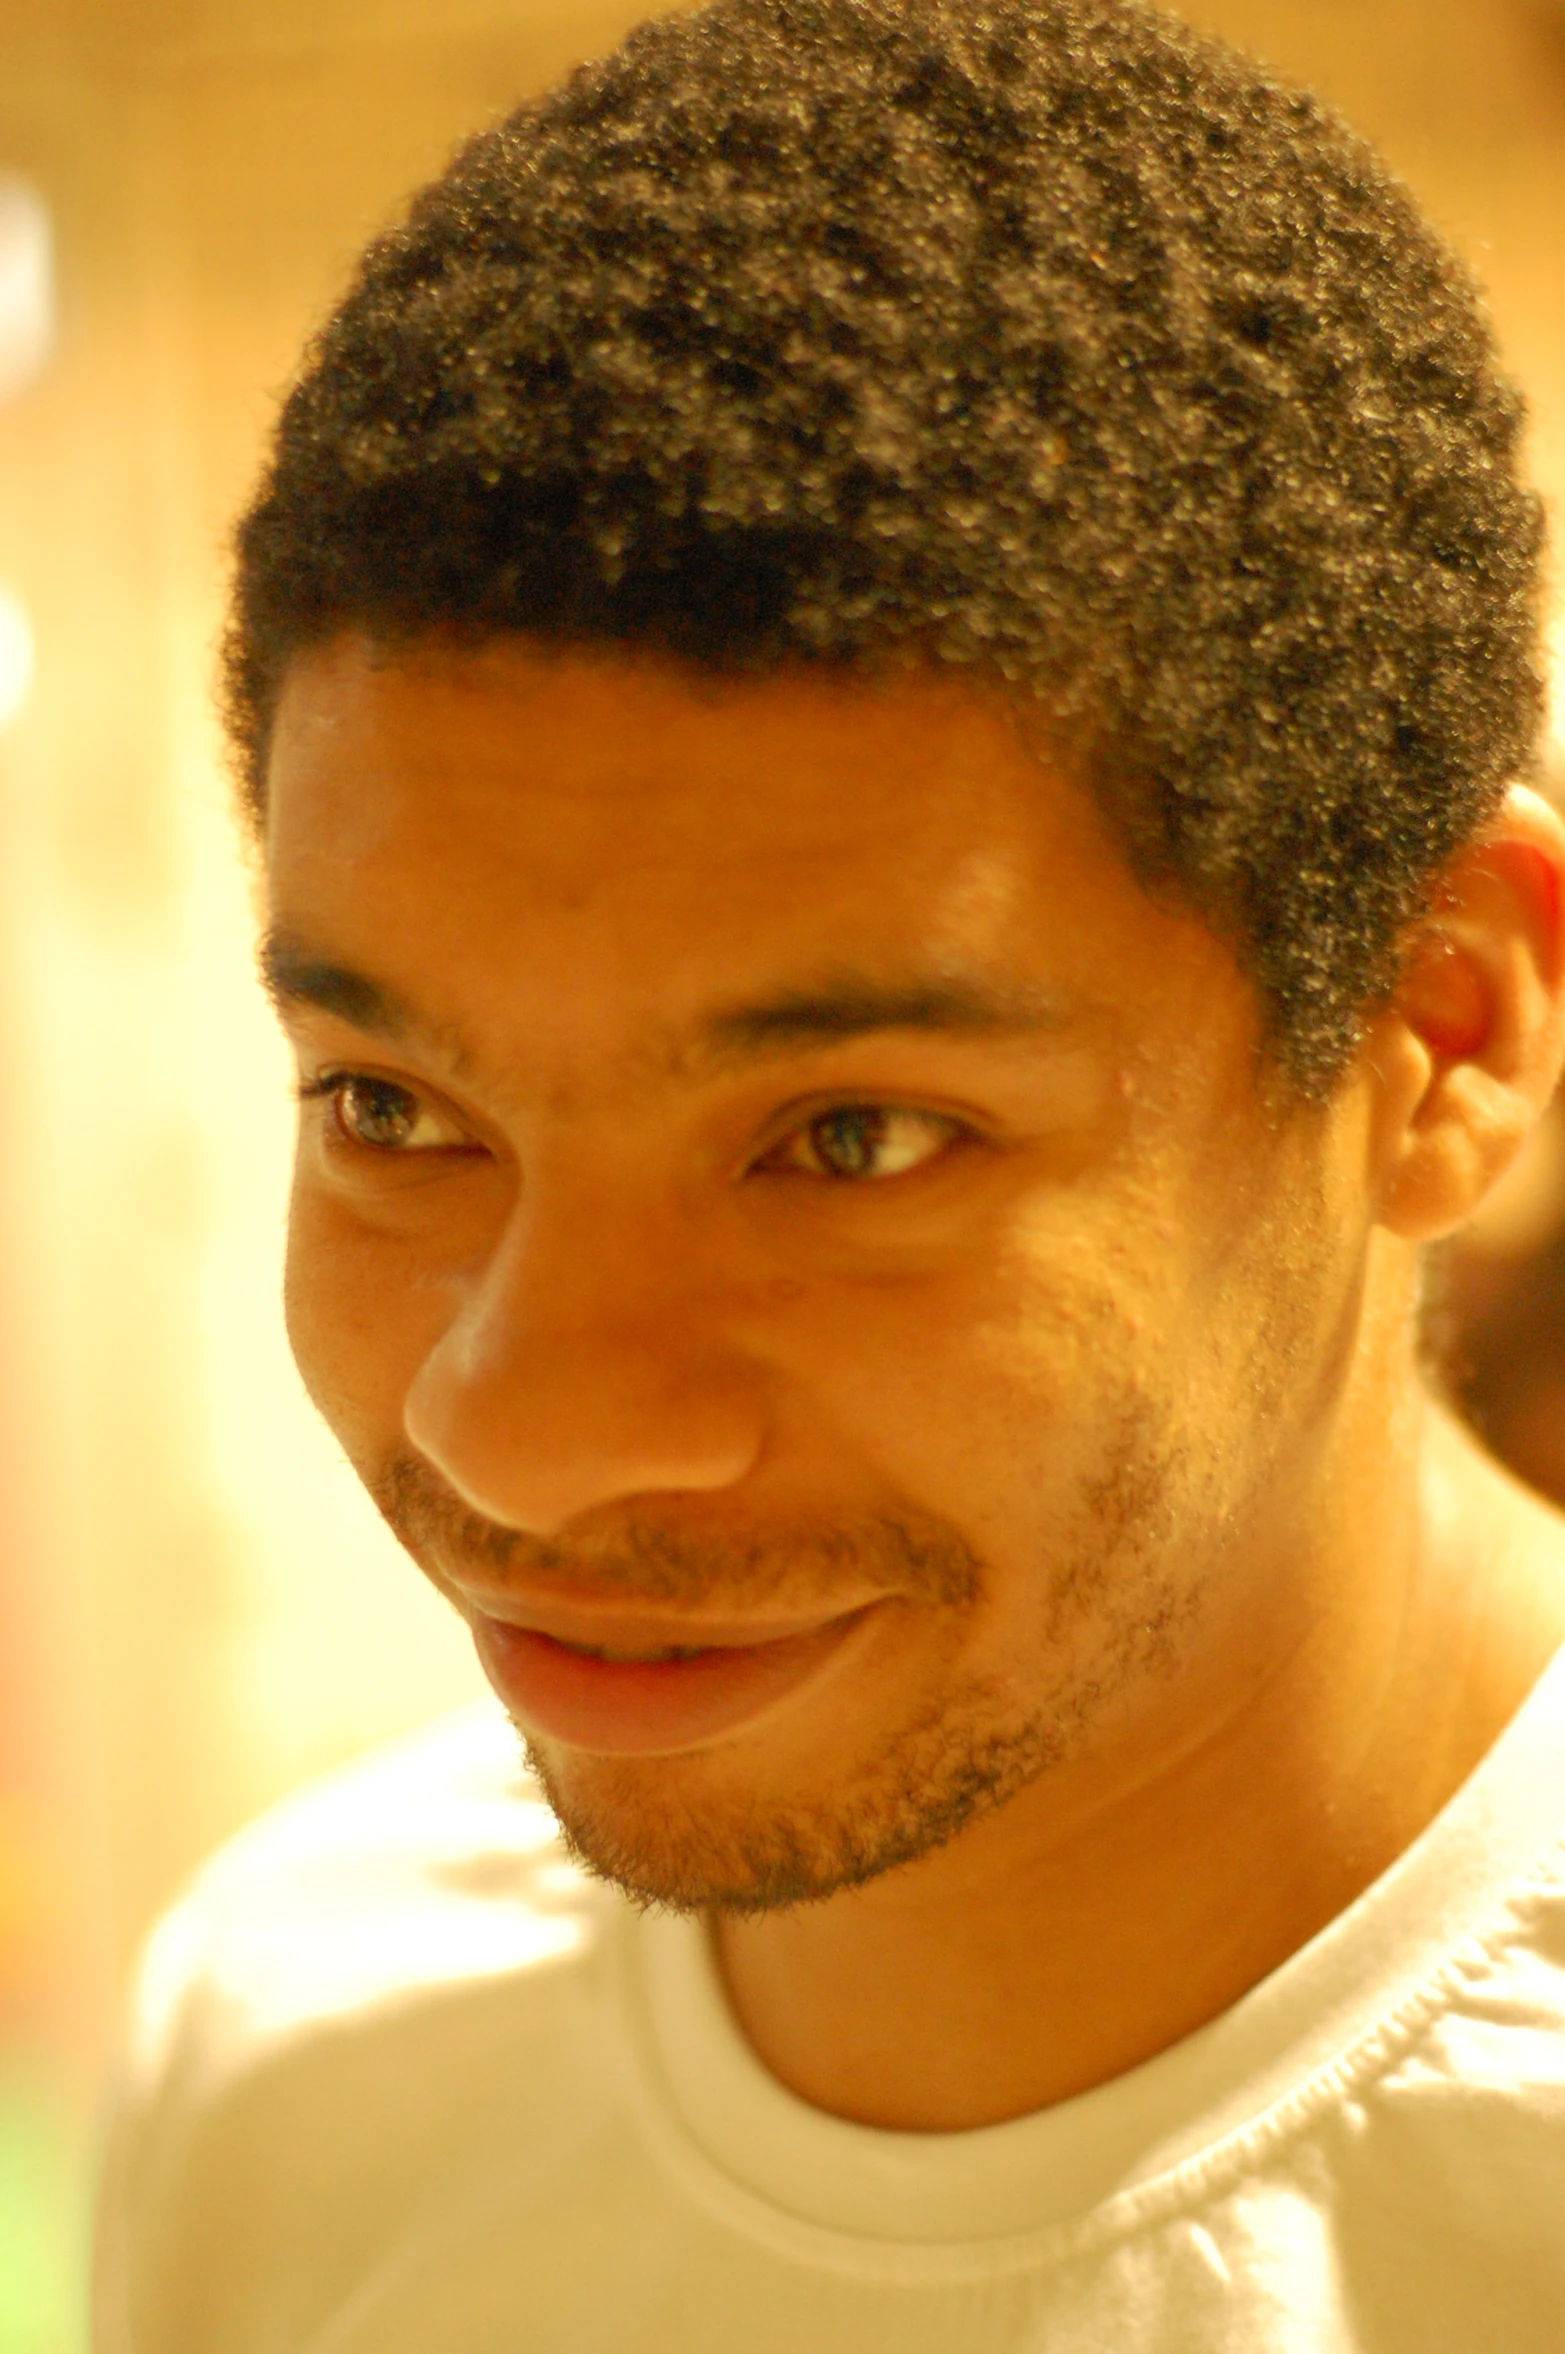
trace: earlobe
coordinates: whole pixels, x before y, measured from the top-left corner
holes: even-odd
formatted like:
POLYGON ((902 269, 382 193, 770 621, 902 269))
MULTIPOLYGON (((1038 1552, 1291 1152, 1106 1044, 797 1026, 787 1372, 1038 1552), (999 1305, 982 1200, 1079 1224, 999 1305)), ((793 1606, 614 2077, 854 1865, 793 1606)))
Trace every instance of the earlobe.
POLYGON ((1373 1025, 1366 1058, 1378 1087, 1377 1190, 1380 1223, 1409 1241, 1433 1241, 1465 1222, 1505 1170, 1551 1097, 1565 1049, 1565 965, 1561 936, 1562 883, 1565 879, 1565 825, 1539 796, 1520 786, 1511 790, 1495 819, 1447 867, 1435 905, 1411 940, 1395 998, 1373 1025))

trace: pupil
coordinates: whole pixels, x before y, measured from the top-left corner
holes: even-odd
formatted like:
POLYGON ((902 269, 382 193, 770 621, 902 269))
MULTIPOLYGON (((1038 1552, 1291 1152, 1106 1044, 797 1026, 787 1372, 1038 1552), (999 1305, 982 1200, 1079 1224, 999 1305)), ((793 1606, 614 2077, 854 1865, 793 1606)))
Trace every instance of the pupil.
POLYGON ((412 1124, 408 1102, 402 1091, 386 1083, 355 1081, 346 1090, 347 1125, 358 1140, 371 1145, 394 1145, 404 1141, 412 1124))
POLYGON ((884 1136, 885 1114, 871 1107, 850 1107, 828 1114, 816 1123, 816 1145, 821 1158, 836 1176, 858 1176, 866 1174, 871 1168, 884 1136))

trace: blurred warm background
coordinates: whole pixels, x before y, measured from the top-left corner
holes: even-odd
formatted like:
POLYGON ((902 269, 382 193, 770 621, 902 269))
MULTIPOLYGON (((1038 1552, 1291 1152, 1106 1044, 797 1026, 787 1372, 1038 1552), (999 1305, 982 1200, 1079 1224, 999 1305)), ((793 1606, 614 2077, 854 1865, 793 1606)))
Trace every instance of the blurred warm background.
MULTIPOLYGON (((625 0, 0 0, 0 1725, 0 2354, 78 2354, 81 2215, 94 2101, 127 1963, 150 1917, 205 1848, 296 1779, 477 1689, 464 1639, 397 1555, 311 1416, 287 1362, 276 1299, 289 1124, 284 1063, 249 979, 250 886, 230 831, 209 690, 225 535, 294 355, 362 240, 460 136, 645 13, 625 0)), ((1565 507, 1565 0, 1191 0, 1190 13, 1314 83, 1378 140, 1488 283, 1504 344, 1534 403, 1536 475, 1558 516, 1565 507)), ((1537 1479, 1565 1484, 1565 1130, 1557 1124, 1452 1276, 1463 1378, 1493 1434, 1537 1479)))

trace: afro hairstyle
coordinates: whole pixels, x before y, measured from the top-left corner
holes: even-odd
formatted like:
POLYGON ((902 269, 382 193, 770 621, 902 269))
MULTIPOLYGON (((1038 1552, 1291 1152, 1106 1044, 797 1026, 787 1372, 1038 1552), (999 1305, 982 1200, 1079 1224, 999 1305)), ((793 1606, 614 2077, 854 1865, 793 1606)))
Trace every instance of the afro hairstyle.
POLYGON ((711 673, 964 664, 1026 705, 1106 813, 1146 888, 1180 897, 1228 941, 1255 984, 1273 1057, 1307 1098, 1330 1091, 1447 861, 1529 765, 1542 701, 1536 657, 1542 510, 1517 471, 1522 419, 1470 279, 1376 156, 1316 100, 1171 18, 1125 0, 720 0, 698 13, 653 22, 468 144, 366 255, 285 401, 266 473, 241 525, 225 667, 227 712, 252 812, 262 813, 270 723, 289 661, 344 629, 396 643, 517 633, 546 646, 633 647, 711 673))

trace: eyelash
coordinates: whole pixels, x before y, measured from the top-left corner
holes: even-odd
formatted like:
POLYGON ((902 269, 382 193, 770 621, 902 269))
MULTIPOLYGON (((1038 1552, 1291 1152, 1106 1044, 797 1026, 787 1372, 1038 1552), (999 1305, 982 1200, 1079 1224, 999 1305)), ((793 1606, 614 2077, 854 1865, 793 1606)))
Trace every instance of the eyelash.
MULTIPOLYGON (((345 1069, 327 1071, 313 1079, 297 1081, 294 1091, 296 1100, 301 1103, 327 1100, 351 1083, 371 1083, 371 1074, 345 1069)), ((386 1081, 376 1083, 392 1086, 394 1082, 386 1081)))
MULTIPOLYGON (((839 1185, 888 1183, 916 1174, 927 1165, 944 1159, 952 1148, 973 1140, 973 1132, 956 1117, 914 1105, 863 1098, 849 1098, 822 1105, 792 1127, 749 1165, 754 1169, 814 1177, 815 1181, 839 1185), (931 1135, 943 1130, 943 1140, 929 1153, 875 1178, 863 1167, 852 1170, 818 1166, 811 1172, 784 1157, 791 1151, 811 1147, 819 1163, 827 1159, 820 1136, 834 1124, 846 1129, 856 1120, 880 1124, 881 1133, 868 1149, 885 1148, 889 1124, 897 1120, 920 1122, 931 1135)), ((352 1086, 384 1090, 416 1107, 420 1100, 416 1090, 366 1072, 338 1068, 297 1083, 295 1091, 299 1103, 328 1102, 352 1086)), ((344 1149, 387 1159, 414 1158, 438 1148, 428 1146, 401 1151, 395 1144, 376 1145, 350 1131, 339 1110, 334 1111, 335 1142, 344 1149)))
POLYGON ((417 1091, 396 1081, 353 1069, 334 1069, 320 1074, 312 1080, 301 1080, 295 1087, 296 1098, 301 1104, 320 1101, 333 1106, 335 1142, 346 1149, 375 1154, 387 1159, 401 1157, 393 1145, 376 1146, 351 1133, 333 1101, 348 1088, 381 1089, 389 1096, 404 1098, 416 1110, 421 1100, 417 1091))
MULTIPOLYGON (((793 1148, 811 1147, 819 1162, 826 1158, 822 1136, 832 1128, 850 1132, 855 1121, 878 1124, 880 1133, 869 1142, 870 1151, 885 1150, 894 1132, 892 1124, 899 1121, 917 1123, 931 1136, 941 1136, 934 1149, 907 1164, 872 1177, 866 1169, 849 1170, 820 1167, 810 1173, 819 1181, 842 1184, 858 1182, 882 1185, 907 1177, 944 1158, 953 1147, 972 1139, 973 1132, 953 1116, 915 1105, 872 1099, 847 1099, 822 1106, 796 1124, 754 1165, 788 1167, 784 1157, 793 1148)), ((805 1174, 796 1161, 791 1165, 794 1173, 805 1174)))

